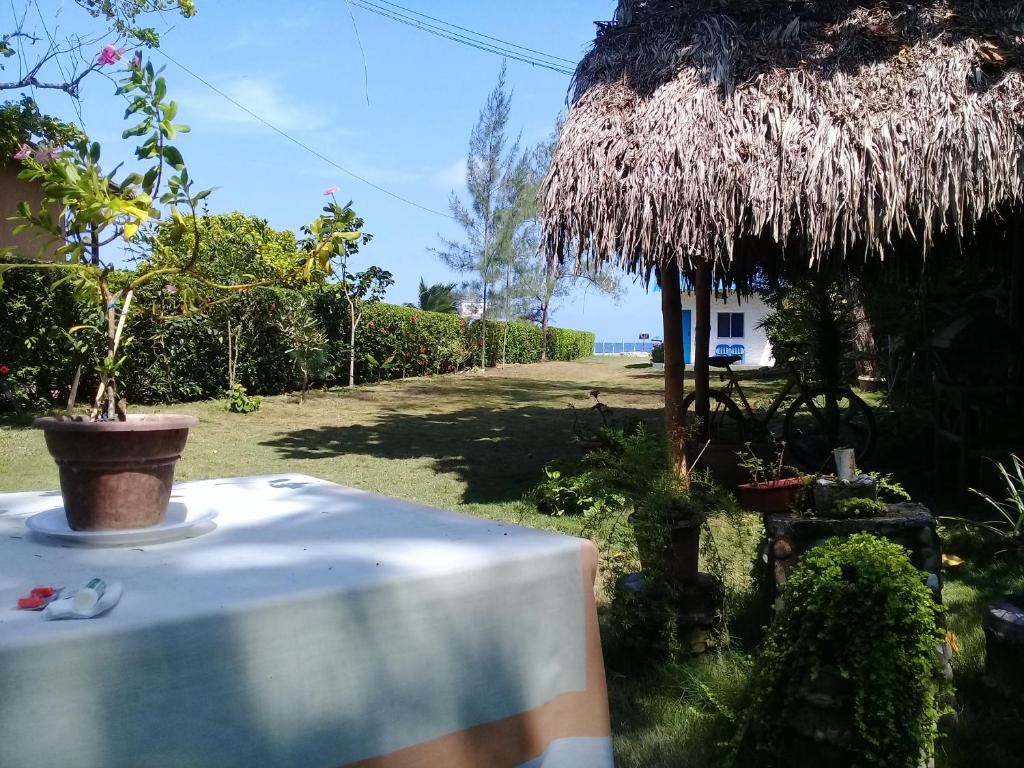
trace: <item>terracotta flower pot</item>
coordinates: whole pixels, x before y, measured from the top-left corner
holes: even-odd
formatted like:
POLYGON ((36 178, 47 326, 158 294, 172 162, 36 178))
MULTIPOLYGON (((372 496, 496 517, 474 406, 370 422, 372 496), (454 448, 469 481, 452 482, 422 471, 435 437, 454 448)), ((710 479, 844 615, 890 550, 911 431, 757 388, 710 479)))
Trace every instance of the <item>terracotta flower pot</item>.
POLYGON ((125 422, 66 421, 49 417, 36 419, 34 425, 44 431, 48 450, 58 464, 61 489, 69 525, 74 530, 128 529, 158 525, 163 521, 169 502, 175 467, 187 440, 189 429, 199 422, 194 416, 168 414, 131 415, 125 422))
POLYGON ((740 502, 743 507, 750 511, 764 513, 775 513, 787 511, 797 500, 801 494, 804 482, 802 478, 784 478, 779 480, 743 484, 739 485, 740 502))
POLYGON ((700 535, 703 518, 670 519, 658 524, 643 521, 641 515, 634 513, 629 516, 629 521, 637 532, 637 541, 642 571, 649 573, 660 573, 672 584, 677 586, 692 582, 697 578, 699 561, 700 535))

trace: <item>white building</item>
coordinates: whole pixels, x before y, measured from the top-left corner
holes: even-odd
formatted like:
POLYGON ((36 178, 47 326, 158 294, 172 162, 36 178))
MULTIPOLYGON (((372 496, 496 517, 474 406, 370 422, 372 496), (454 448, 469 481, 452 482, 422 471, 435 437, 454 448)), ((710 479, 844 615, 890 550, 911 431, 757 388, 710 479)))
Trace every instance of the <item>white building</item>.
POLYGON ((482 318, 483 314, 482 302, 474 299, 456 301, 456 307, 458 315, 462 318, 468 320, 478 320, 482 318))
MULTIPOLYGON (((760 323, 772 311, 758 295, 741 299, 732 293, 724 300, 714 298, 711 310, 710 354, 741 354, 743 359, 736 365, 756 366, 770 366, 774 364, 771 346, 760 323)), ((684 351, 686 364, 692 366, 695 310, 695 295, 684 291, 682 295, 684 351)))

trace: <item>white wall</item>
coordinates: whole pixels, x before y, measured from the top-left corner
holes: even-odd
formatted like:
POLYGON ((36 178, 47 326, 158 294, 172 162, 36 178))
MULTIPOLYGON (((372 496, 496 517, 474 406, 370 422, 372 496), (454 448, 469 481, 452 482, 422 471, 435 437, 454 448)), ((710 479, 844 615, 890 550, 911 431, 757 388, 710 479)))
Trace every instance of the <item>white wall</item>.
MULTIPOLYGON (((768 366, 773 365, 772 349, 763 329, 757 326, 771 310, 759 297, 754 296, 740 300, 736 295, 730 295, 725 301, 713 298, 711 310, 711 323, 710 354, 715 354, 715 348, 720 344, 742 344, 745 348, 745 366, 768 366), (718 338, 718 312, 744 312, 744 338, 718 338)), ((691 318, 695 318, 695 297, 685 292, 682 295, 682 308, 691 310, 691 318)))

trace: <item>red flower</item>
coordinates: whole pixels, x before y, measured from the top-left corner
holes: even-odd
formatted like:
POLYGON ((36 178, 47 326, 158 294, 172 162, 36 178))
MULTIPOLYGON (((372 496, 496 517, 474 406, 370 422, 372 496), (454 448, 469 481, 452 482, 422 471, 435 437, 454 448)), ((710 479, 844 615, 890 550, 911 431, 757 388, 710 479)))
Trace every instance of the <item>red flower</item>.
POLYGON ((422 345, 420 345, 419 349, 419 353, 422 354, 426 353, 425 352, 425 347, 422 345))
POLYGON ((8 366, 4 365, 0 365, 0 376, 6 376, 10 373, 10 369, 8 366))
POLYGON ((410 318, 410 322, 414 324, 417 322, 418 316, 419 315, 415 315, 410 318))

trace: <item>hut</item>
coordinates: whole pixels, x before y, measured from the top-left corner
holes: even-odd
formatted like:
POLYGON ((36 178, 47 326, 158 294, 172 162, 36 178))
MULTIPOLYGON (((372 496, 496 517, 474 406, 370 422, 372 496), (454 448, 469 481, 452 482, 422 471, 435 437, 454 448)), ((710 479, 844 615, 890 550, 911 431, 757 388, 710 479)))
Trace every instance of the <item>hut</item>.
MULTIPOLYGON (((596 41, 576 70, 571 105, 542 193, 545 246, 552 258, 577 260, 588 265, 613 263, 648 280, 656 273, 662 285, 666 370, 666 415, 670 432, 678 436, 682 427, 683 373, 679 303, 680 274, 689 277, 697 296, 695 375, 698 413, 707 413, 709 308, 714 287, 742 290, 762 274, 837 262, 858 266, 892 258, 931 258, 936 251, 967 253, 985 226, 1017 227, 1024 179, 1024 79, 1018 66, 1024 46, 1024 4, 1005 0, 846 1, 842 0, 620 0, 615 21, 599 24, 596 41)), ((1012 257, 1014 316, 1021 319, 1024 284, 1019 253, 1012 257)))

